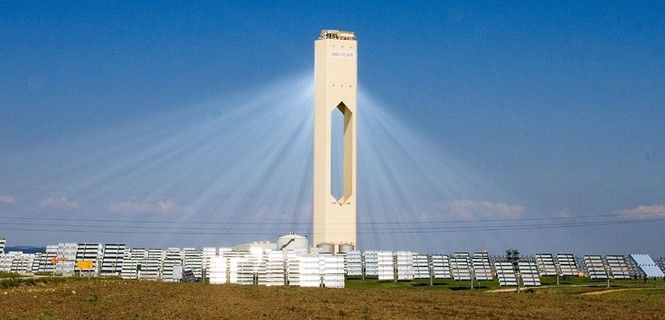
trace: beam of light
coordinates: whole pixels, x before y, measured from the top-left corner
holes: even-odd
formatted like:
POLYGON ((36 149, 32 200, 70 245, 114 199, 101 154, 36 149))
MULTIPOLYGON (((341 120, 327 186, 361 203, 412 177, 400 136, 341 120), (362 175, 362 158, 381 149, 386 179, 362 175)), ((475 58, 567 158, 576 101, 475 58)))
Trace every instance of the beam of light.
MULTIPOLYGON (((274 227, 274 234, 290 231, 304 232, 309 230, 296 222, 309 214, 311 191, 311 167, 312 97, 311 74, 282 80, 277 83, 240 95, 221 97, 204 105, 185 108, 121 130, 98 134, 42 148, 31 155, 22 155, 6 161, 15 166, 28 168, 25 180, 18 173, 13 179, 20 189, 35 193, 35 202, 46 194, 64 194, 82 204, 80 209, 70 211, 43 209, 35 214, 47 216, 64 215, 82 217, 98 216, 137 219, 156 217, 176 227, 188 221, 201 219, 225 221, 242 220, 258 221, 265 220, 290 222, 286 227, 274 227), (23 159, 32 159, 28 164, 23 159)), ((219 236, 178 238, 165 231, 163 235, 142 239, 140 235, 126 239, 111 239, 115 241, 147 241, 164 246, 175 242, 190 245, 233 243, 258 239, 219 236)))
MULTIPOLYGON (((37 185, 50 186, 52 193, 64 193, 82 205, 79 210, 39 212, 51 217, 64 214, 79 218, 101 217, 125 221, 117 226, 133 226, 146 219, 154 219, 168 223, 168 227, 153 231, 148 239, 139 232, 120 235, 81 235, 92 241, 118 241, 148 245, 167 246, 177 244, 185 246, 225 245, 254 240, 273 240, 278 233, 294 232, 311 235, 311 202, 313 91, 311 73, 235 95, 225 95, 202 105, 191 106, 125 127, 58 144, 41 150, 48 162, 25 165, 37 169, 25 183, 26 188, 37 185), (215 230, 185 233, 189 223, 197 221, 265 223, 251 228, 231 223, 210 226, 215 230)), ((368 249, 403 249, 436 251, 442 248, 465 248, 470 238, 445 232, 406 232, 421 230, 415 223, 450 219, 446 206, 450 200, 474 198, 476 194, 499 194, 500 190, 430 140, 423 134, 392 114, 389 107, 361 89, 358 98, 358 198, 359 246, 368 249), (405 221, 403 226, 387 225, 390 221, 405 221), (398 229, 405 232, 385 232, 398 229)), ((474 233, 484 243, 495 241, 490 232, 474 233)), ((339 180, 341 172, 334 170, 332 178, 339 180)), ((483 219, 472 212, 466 219, 483 219)), ((63 240, 58 233, 50 239, 63 240)))
MULTIPOLYGON (((471 198, 476 195, 497 193, 498 189, 448 153, 417 130, 407 125, 407 121, 399 119, 389 112, 389 108, 362 89, 359 93, 358 160, 359 164, 358 175, 359 183, 358 218, 360 223, 367 223, 372 229, 372 236, 360 235, 359 246, 367 248, 441 250, 441 248, 463 248, 468 246, 468 237, 458 235, 427 233, 403 235, 377 232, 384 227, 381 221, 434 221, 449 218, 450 213, 445 207, 450 200, 471 198)), ((489 242, 485 233, 472 235, 484 243, 489 242)), ((479 219, 472 214, 468 219, 479 219)))
MULTIPOLYGON (((11 233, 3 233, 18 242, 40 244, 62 241, 124 242, 140 246, 218 246, 256 240, 273 240, 279 233, 294 232, 311 235, 313 80, 311 74, 281 80, 273 84, 239 93, 224 95, 205 104, 186 107, 104 132, 99 132, 0 159, 4 183, 16 185, 15 192, 31 195, 32 199, 19 196, 19 202, 34 201, 33 207, 15 207, 22 217, 12 217, 12 208, 0 207, 0 227, 12 225, 11 233), (39 201, 47 196, 65 196, 81 205, 76 208, 40 208, 39 201)), ((358 240, 361 249, 404 249, 431 252, 450 252, 454 250, 500 249, 528 241, 528 231, 546 232, 557 229, 586 228, 602 225, 618 228, 630 225, 662 223, 662 220, 628 220, 624 217, 606 218, 592 215, 584 219, 580 216, 559 217, 550 221, 536 217, 500 216, 495 211, 516 201, 439 145, 391 111, 396 107, 382 102, 361 88, 358 98, 358 240)), ((335 171, 332 179, 339 179, 340 171, 335 171)), ((580 241, 590 237, 580 233, 580 241)))

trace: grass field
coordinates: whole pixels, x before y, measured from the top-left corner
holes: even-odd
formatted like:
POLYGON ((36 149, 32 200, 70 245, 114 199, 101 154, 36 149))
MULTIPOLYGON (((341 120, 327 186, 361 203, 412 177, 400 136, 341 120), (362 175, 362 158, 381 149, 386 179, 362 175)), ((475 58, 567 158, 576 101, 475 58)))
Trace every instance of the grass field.
POLYGON ((605 288, 604 283, 592 283, 597 287, 590 287, 583 283, 524 290, 520 293, 512 292, 490 292, 498 287, 492 282, 478 284, 481 289, 470 290, 463 282, 439 282, 430 287, 428 281, 388 283, 372 280, 348 280, 346 289, 321 289, 311 288, 215 285, 135 281, 90 279, 73 279, 26 283, 0 290, 0 319, 265 319, 479 319, 665 319, 665 281, 652 281, 645 284, 640 281, 619 281, 610 289, 605 288))

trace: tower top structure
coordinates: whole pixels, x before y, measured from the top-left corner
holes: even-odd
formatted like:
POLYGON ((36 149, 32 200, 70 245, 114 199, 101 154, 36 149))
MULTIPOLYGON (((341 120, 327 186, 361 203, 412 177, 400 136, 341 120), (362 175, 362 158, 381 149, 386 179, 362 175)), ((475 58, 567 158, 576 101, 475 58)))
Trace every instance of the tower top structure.
POLYGON ((355 33, 351 31, 331 30, 322 30, 320 35, 319 40, 326 39, 347 40, 356 40, 355 33))

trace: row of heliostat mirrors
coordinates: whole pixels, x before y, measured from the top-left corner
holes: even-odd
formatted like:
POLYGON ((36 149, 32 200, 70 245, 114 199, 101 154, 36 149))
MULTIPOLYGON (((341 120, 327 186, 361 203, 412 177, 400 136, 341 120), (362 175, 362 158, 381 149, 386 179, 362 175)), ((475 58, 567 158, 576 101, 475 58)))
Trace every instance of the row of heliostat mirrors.
MULTIPOLYGON (((397 281, 429 278, 438 279, 471 280, 493 280, 496 276, 501 286, 539 286, 541 276, 585 276, 591 279, 628 279, 640 277, 657 278, 665 277, 658 264, 647 254, 634 254, 629 256, 617 255, 586 255, 580 259, 569 253, 552 254, 548 253, 541 253, 531 257, 517 261, 511 261, 498 257, 490 257, 487 252, 457 252, 451 255, 426 255, 404 251, 393 252, 389 251, 350 251, 345 258, 345 266, 347 277, 363 277, 397 281)), ((665 264, 665 258, 660 260, 665 264)))
POLYGON ((209 278, 211 283, 226 283, 272 285, 293 285, 315 287, 343 287, 345 278, 375 278, 382 281, 408 281, 416 279, 443 279, 483 281, 497 279, 502 286, 539 286, 541 276, 584 276, 594 279, 628 279, 638 277, 658 278, 665 276, 660 268, 665 262, 662 258, 657 262, 647 254, 619 255, 586 255, 580 258, 568 253, 553 254, 543 253, 516 261, 509 261, 502 257, 492 257, 485 251, 472 253, 466 252, 427 255, 408 251, 352 251, 344 255, 329 255, 290 251, 235 252, 228 248, 183 248, 153 249, 129 248, 122 244, 76 243, 60 243, 47 246, 44 253, 31 254, 19 252, 9 252, 0 256, 0 271, 24 273, 51 273, 65 275, 114 275, 129 279, 180 281, 185 270, 191 271, 196 278, 209 278))

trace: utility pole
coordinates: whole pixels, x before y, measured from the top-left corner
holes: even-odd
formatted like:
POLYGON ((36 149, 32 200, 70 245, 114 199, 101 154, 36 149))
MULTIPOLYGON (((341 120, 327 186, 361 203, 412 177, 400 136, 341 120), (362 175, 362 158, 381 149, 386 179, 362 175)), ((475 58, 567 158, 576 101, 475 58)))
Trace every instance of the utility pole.
POLYGON ((428 265, 429 267, 430 282, 430 286, 434 286, 433 285, 434 274, 433 265, 428 265))
POLYGON ((398 275, 397 262, 397 258, 394 254, 393 257, 393 270, 394 282, 397 283, 398 281, 398 275))
POLYGON ((361 274, 362 280, 365 280, 366 268, 366 262, 365 255, 363 252, 361 255, 361 274))

